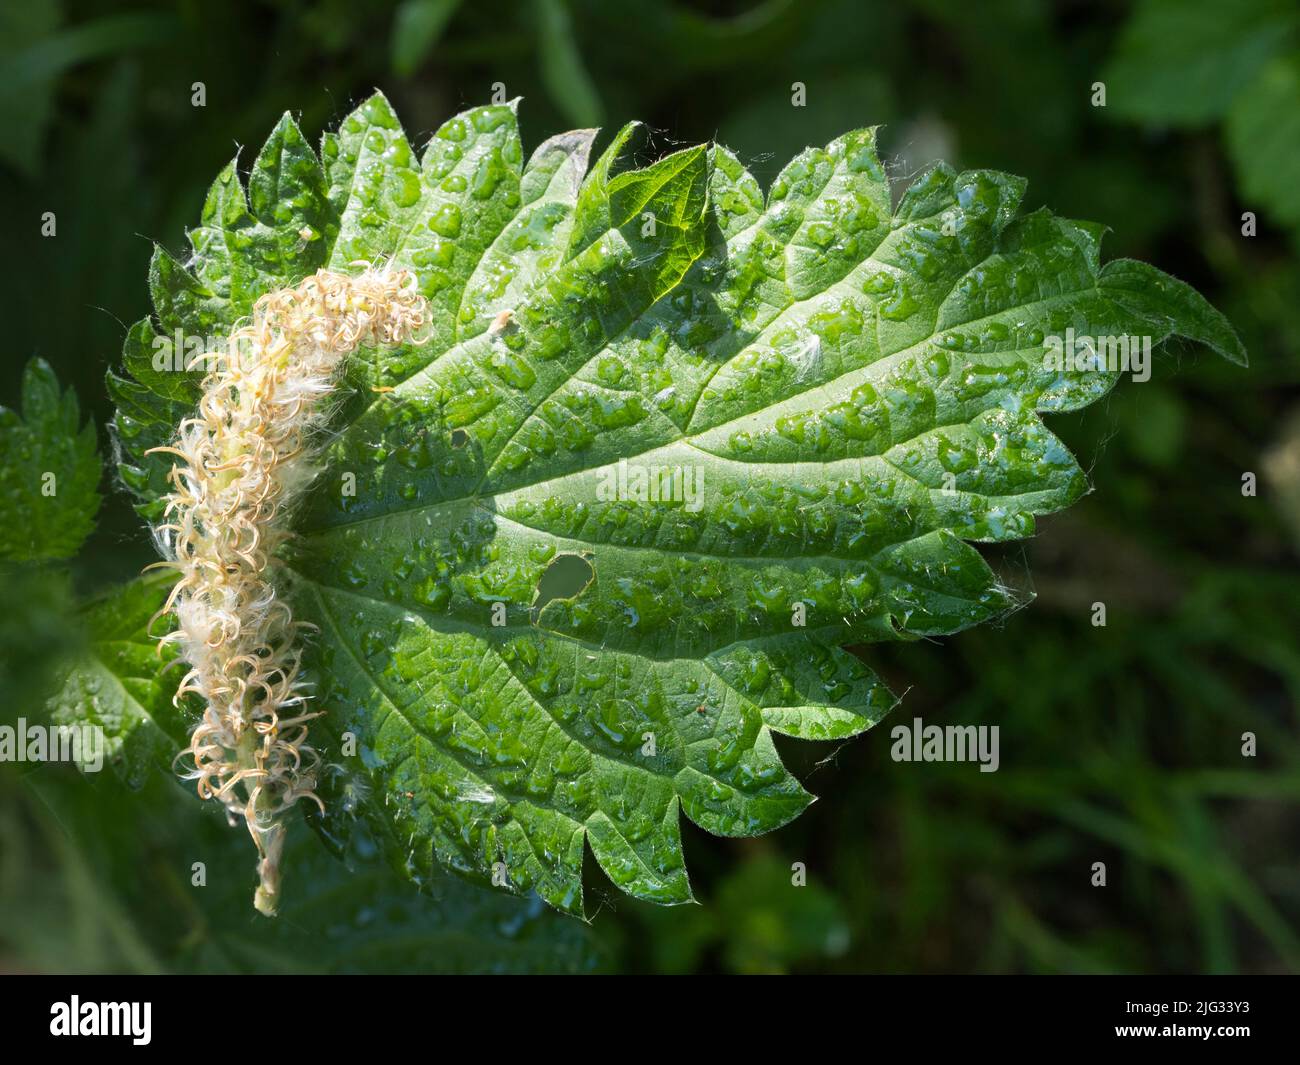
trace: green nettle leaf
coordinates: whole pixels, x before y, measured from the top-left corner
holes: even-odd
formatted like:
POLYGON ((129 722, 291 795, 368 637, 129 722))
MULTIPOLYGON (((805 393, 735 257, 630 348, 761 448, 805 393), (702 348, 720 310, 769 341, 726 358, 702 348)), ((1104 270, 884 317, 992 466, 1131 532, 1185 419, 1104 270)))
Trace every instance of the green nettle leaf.
POLYGON ((22 415, 0 406, 0 555, 0 561, 25 562, 65 559, 74 556, 93 528, 100 501, 97 489, 102 472, 94 425, 89 421, 82 427, 76 395, 71 389, 61 393, 54 372, 45 361, 37 358, 27 363, 22 382, 22 415))
POLYGON ((592 130, 558 135, 524 159, 513 104, 476 108, 445 123, 417 159, 387 102, 376 94, 325 138, 319 168, 287 117, 253 165, 247 206, 231 167, 214 184, 187 264, 159 255, 151 276, 157 316, 127 336, 127 377, 113 377, 125 478, 153 514, 166 468, 141 453, 166 438, 193 399, 194 380, 141 360, 155 332, 227 332, 259 293, 327 266, 386 261, 414 271, 434 319, 427 343, 354 359, 322 466, 280 571, 298 615, 318 626, 309 658, 323 717, 312 728, 352 803, 326 791, 325 834, 344 833, 355 808, 417 881, 447 866, 581 913, 584 839, 611 880, 633 896, 670 904, 692 898, 679 835, 679 812, 714 834, 752 836, 789 822, 812 800, 779 760, 772 733, 825 741, 855 735, 881 720, 896 700, 846 644, 947 635, 1003 614, 1016 604, 970 541, 1011 541, 1088 490, 1087 478, 1039 414, 1080 408, 1109 392, 1121 370, 1044 358, 1051 337, 1190 337, 1244 362, 1243 348, 1227 322, 1185 284, 1139 262, 1100 262, 1101 226, 1018 210, 1025 182, 1007 174, 936 167, 910 185, 895 210, 870 128, 802 152, 764 193, 736 157, 721 146, 687 148, 640 169, 623 166, 632 126, 588 169, 592 130))

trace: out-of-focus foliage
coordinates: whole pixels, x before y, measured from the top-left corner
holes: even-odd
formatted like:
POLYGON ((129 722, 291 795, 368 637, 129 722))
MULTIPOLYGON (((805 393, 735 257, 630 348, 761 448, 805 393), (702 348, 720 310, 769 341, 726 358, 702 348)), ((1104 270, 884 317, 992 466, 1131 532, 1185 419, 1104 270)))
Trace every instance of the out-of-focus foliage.
POLYGON ((762 843, 749 848, 716 883, 714 896, 706 906, 672 911, 643 907, 638 911, 645 930, 639 937, 656 972, 683 973, 694 971, 713 955, 731 972, 751 974, 784 973, 801 966, 827 965, 846 953, 850 942, 850 923, 837 893, 785 864, 762 843))
POLYGON ((1116 114, 1151 125, 1196 127, 1225 122, 1229 150, 1243 195, 1264 205, 1278 220, 1300 227, 1300 202, 1294 192, 1300 184, 1300 16, 1300 8, 1289 0, 1236 0, 1228 5, 1216 0, 1142 0, 1123 32, 1105 74, 1116 114))
MULTIPOLYGON (((101 384, 130 323, 145 315, 149 238, 176 241, 232 147, 264 132, 289 107, 312 138, 380 86, 422 139, 444 115, 503 90, 528 99, 521 114, 527 143, 598 112, 609 129, 638 116, 660 128, 659 148, 719 137, 766 183, 800 149, 862 124, 885 123, 880 142, 897 184, 940 156, 962 167, 994 166, 1029 177, 1028 203, 1110 223, 1109 254, 1143 258, 1194 284, 1239 328, 1253 361, 1246 371, 1206 358, 1157 363, 1154 375, 1057 429, 1100 488, 1065 516, 1046 520, 1029 546, 991 555, 1010 583, 1031 584, 1039 600, 1001 629, 895 649, 882 664, 888 682, 906 695, 898 720, 1001 725, 1001 770, 890 761, 889 724, 844 748, 782 744, 782 756, 813 792, 835 794, 760 844, 716 841, 688 828, 684 842, 699 906, 662 911, 623 899, 588 865, 595 931, 620 969, 1115 971, 1278 971, 1300 966, 1298 694, 1300 687, 1296 416, 1300 416, 1300 275, 1295 258, 1297 166, 1294 4, 923 0, 869 5, 853 0, 707 0, 613 5, 599 0, 513 5, 278 0, 234 6, 74 0, 1 36, 0 110, 11 133, 0 156, 10 328, 0 394, 11 407, 28 357, 43 355, 102 425, 112 411, 101 384), (40 236, 42 212, 56 212, 58 236, 40 236), (791 887, 792 863, 806 863, 809 887, 791 887), (1089 885, 1095 861, 1107 863, 1108 887, 1089 885), (1092 603, 1107 603, 1108 626, 1091 626, 1092 603), (1095 81, 1107 82, 1107 107, 1090 104, 1095 81), (1256 734, 1258 756, 1242 757, 1243 732, 1256 734), (1242 236, 1244 211, 1258 215, 1258 234, 1242 236), (806 107, 790 106, 794 82, 806 86, 806 107), (190 104, 196 81, 205 82, 207 107, 190 104), (1242 495, 1246 473, 1258 476, 1258 494, 1242 495)), ((18 932, 5 925, 0 960, 32 967, 194 966, 163 922, 136 908, 84 845, 105 819, 134 817, 110 772, 93 778, 94 803, 70 767, 3 767, 5 831, 43 817, 35 879, 0 878, 0 912, 31 918, 18 932), (74 790, 58 819, 32 788, 56 779, 74 790), (127 926, 149 952, 94 942, 127 926), (111 903, 112 913, 78 906, 75 895, 111 903)), ((40 661, 79 641, 59 605, 72 601, 65 577, 26 571, 1 623, 8 712, 40 713, 40 661)), ((153 552, 123 493, 115 493, 71 574, 80 598, 135 575, 153 552)), ((135 832, 191 901, 189 848, 146 826, 135 832)), ((205 917, 218 938, 249 930, 240 889, 233 924, 205 917)), ((430 956, 358 960, 358 968, 427 967, 430 956)))
POLYGON ((341 860, 327 852, 304 825, 296 825, 285 855, 298 872, 297 892, 274 921, 257 918, 248 909, 245 835, 225 823, 218 810, 199 806, 177 783, 155 775, 141 792, 129 792, 107 776, 84 776, 68 765, 32 769, 21 781, 7 766, 0 770, 0 875, 5 905, 0 915, 0 944, 6 966, 63 971, 270 973, 325 972, 589 972, 602 964, 589 927, 551 912, 540 899, 521 900, 484 891, 448 877, 422 895, 377 859, 373 843, 341 860))
MULTIPOLYGON (((590 928, 550 911, 538 897, 522 900, 477 888, 448 877, 427 881, 423 894, 380 859, 380 846, 358 825, 351 829, 346 850, 325 847, 305 823, 292 824, 285 859, 296 867, 296 893, 274 922, 251 915, 247 900, 247 836, 166 771, 189 731, 183 713, 172 706, 164 673, 171 657, 157 656, 145 628, 166 595, 166 583, 156 578, 132 582, 74 612, 50 573, 27 571, 6 587, 26 597, 17 603, 17 627, 0 626, 5 651, 27 657, 21 668, 6 658, 0 682, 20 696, 0 713, 0 726, 21 737, 36 728, 98 724, 105 738, 104 759, 83 773, 71 764, 0 761, 0 955, 5 967, 64 971, 293 972, 424 971, 449 972, 589 972, 607 961, 590 928)), ((340 824, 356 816, 356 796, 344 795, 334 817, 340 824)))

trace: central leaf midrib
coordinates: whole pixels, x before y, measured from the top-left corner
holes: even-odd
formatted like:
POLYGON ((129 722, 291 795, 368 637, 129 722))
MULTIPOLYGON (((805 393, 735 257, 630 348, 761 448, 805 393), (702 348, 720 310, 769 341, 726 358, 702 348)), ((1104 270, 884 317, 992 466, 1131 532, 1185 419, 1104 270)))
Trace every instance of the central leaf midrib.
MULTIPOLYGON (((431 630, 445 635, 462 634, 485 640, 496 654, 495 638, 512 633, 523 635, 543 635, 559 639, 595 655, 608 654, 608 648, 580 636, 543 627, 534 623, 489 627, 456 615, 430 613, 414 605, 396 603, 389 599, 353 588, 345 588, 328 582, 281 559, 282 564, 317 590, 317 598, 321 598, 320 589, 376 604, 387 610, 416 615, 431 630)), ((711 647, 694 654, 651 653, 643 647, 632 650, 622 648, 619 652, 667 667, 675 663, 695 664, 710 656, 721 657, 734 648, 790 635, 786 633, 766 633, 755 636, 741 636, 717 647, 711 647)), ((932 530, 884 548, 870 559, 859 564, 871 567, 881 578, 881 588, 906 585, 921 588, 955 604, 975 604, 978 600, 936 588, 916 578, 905 579, 871 565, 877 555, 928 536, 936 536, 952 530, 932 530)), ((799 630, 804 635, 824 634, 837 643, 848 638, 843 618, 799 630)), ((880 611, 860 612, 860 616, 887 619, 892 613, 882 601, 880 611)), ((514 677, 514 670, 498 655, 507 671, 514 677)), ((535 696, 524 685, 530 699, 536 704, 535 696)), ((580 738, 571 737, 586 749, 590 750, 580 738)), ((562 723, 557 722, 563 731, 568 734, 562 723)), ((755 561, 771 562, 764 557, 755 561)))
MULTIPOLYGON (((629 464, 673 445, 686 444, 716 460, 751 465, 792 465, 782 461, 766 463, 718 455, 695 443, 699 437, 727 429, 796 402, 816 388, 831 389, 841 380, 860 373, 867 382, 933 342, 933 333, 913 344, 862 366, 856 367, 826 382, 813 385, 771 406, 742 414, 699 432, 656 442, 643 450, 626 456, 629 464)), ((301 535, 312 535, 358 526, 392 517, 417 514, 438 507, 485 498, 493 499, 603 468, 602 464, 576 467, 561 474, 515 485, 486 497, 477 490, 484 482, 480 481, 475 490, 464 495, 449 497, 412 507, 397 507, 350 521, 301 529, 301 535)), ((1094 284, 1089 287, 1057 293, 1052 296, 1005 308, 984 316, 952 324, 949 328, 964 328, 992 320, 1013 311, 1053 307, 1060 301, 1076 298, 1089 292, 1101 293, 1100 285, 1094 284)), ((927 426, 913 437, 891 443, 887 450, 904 445, 926 433, 944 426, 927 426)), ((879 456, 845 456, 830 461, 860 460, 879 456)), ((412 376, 434 369, 442 357, 412 376)), ((812 463, 815 459, 801 459, 799 464, 812 463)), ((456 345, 448 354, 464 345, 456 345)), ((1022 349, 1008 349, 1009 354, 1022 349)), ((464 343, 469 343, 478 338, 471 338, 464 343)))
MULTIPOLYGON (((551 399, 601 356, 610 351, 614 344, 625 337, 629 330, 636 326, 643 316, 668 297, 680 285, 680 281, 670 291, 659 297, 629 320, 628 324, 613 337, 609 337, 598 351, 594 352, 588 359, 537 401, 521 419, 504 443, 499 446, 493 455, 476 490, 482 487, 497 469, 501 459, 510 445, 526 427, 537 412, 551 399)), ((700 398, 715 375, 735 357, 736 352, 724 362, 720 362, 706 380, 701 382, 685 426, 679 426, 673 419, 665 417, 666 421, 682 434, 687 433, 694 418, 700 398)), ((788 311, 806 301, 793 300, 790 304, 778 310, 753 339, 742 345, 740 351, 756 342, 781 320, 788 311)), ((730 256, 733 247, 741 236, 753 228, 759 226, 768 218, 770 205, 765 205, 765 209, 756 221, 742 232, 723 242, 721 246, 730 256)), ((838 167, 832 167, 826 180, 819 190, 823 193, 838 172, 838 167)), ((683 275, 683 282, 689 272, 711 249, 703 249, 683 275)), ((802 217, 792 236, 801 229, 806 218, 806 206, 802 217)), ((601 239, 610 232, 616 231, 618 227, 612 225, 601 235, 601 239)), ((856 266, 847 272, 846 277, 856 272, 856 266)), ((790 242, 784 241, 782 247, 787 248, 790 242)))
MULTIPOLYGON (((991 253, 955 277, 947 294, 936 306, 936 322, 927 336, 895 352, 884 354, 873 362, 852 369, 826 382, 813 383, 783 398, 779 403, 754 411, 750 411, 696 432, 683 431, 670 419, 664 419, 682 434, 674 438, 661 441, 636 454, 627 456, 629 461, 642 458, 656 450, 678 443, 686 443, 707 454, 714 454, 692 443, 702 434, 716 432, 784 406, 793 405, 815 389, 830 389, 845 378, 857 373, 887 369, 931 343, 939 332, 936 323, 948 296, 974 270, 988 261, 991 253)), ((637 323, 639 316, 632 319, 615 337, 607 339, 600 349, 538 402, 530 405, 529 411, 520 420, 505 442, 491 457, 480 480, 468 495, 439 500, 430 505, 388 511, 384 514, 417 513, 428 507, 478 497, 508 446, 547 400, 556 394, 637 323)), ((802 300, 795 300, 779 310, 741 350, 752 347, 790 315, 807 304, 822 298, 859 275, 868 264, 883 265, 875 257, 890 236, 918 222, 937 216, 940 212, 936 210, 929 215, 908 218, 905 226, 884 228, 881 238, 869 254, 829 287, 802 300)), ((1050 308, 1056 301, 1077 297, 1089 291, 1101 292, 1095 278, 1092 286, 1058 293, 1052 296, 1004 308, 981 317, 948 324, 944 331, 967 327, 998 318, 1012 311, 1041 307, 1050 308)), ((483 339, 481 333, 463 340, 458 338, 453 345, 399 381, 395 387, 399 388, 421 376, 428 377, 432 385, 433 375, 440 363, 456 353, 462 352, 469 343, 483 339)), ((700 399, 712 378, 734 359, 735 355, 718 364, 710 378, 701 384, 691 416, 687 421, 687 431, 694 420, 700 399)), ((540 485, 559 478, 550 477, 515 485, 507 491, 515 492, 540 485)), ((376 397, 352 420, 354 425, 361 421, 382 397, 376 397)), ((340 523, 325 528, 341 528, 374 520, 385 515, 372 515, 353 523, 340 523)), ((569 476, 599 468, 580 465, 560 476, 569 476)), ((761 224, 767 217, 770 205, 766 205, 763 213, 744 233, 761 224)), ((611 224, 594 239, 598 240, 618 229, 611 224)), ((723 245, 730 250, 735 237, 723 245)), ((827 185, 838 171, 833 167, 827 185)), ((501 232, 509 228, 508 222, 501 232)))

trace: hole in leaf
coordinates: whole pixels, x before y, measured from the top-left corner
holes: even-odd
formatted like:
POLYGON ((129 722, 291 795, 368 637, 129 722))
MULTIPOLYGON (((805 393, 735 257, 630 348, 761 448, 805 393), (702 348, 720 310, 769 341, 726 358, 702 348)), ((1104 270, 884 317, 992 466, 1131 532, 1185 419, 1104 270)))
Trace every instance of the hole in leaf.
POLYGON ((558 599, 573 599, 582 594, 594 579, 594 568, 589 561, 589 556, 568 553, 558 555, 552 559, 538 581, 532 608, 535 619, 547 604, 558 599))
POLYGON ((450 441, 452 448, 458 448, 463 447, 469 442, 469 435, 465 429, 457 428, 452 431, 450 441))

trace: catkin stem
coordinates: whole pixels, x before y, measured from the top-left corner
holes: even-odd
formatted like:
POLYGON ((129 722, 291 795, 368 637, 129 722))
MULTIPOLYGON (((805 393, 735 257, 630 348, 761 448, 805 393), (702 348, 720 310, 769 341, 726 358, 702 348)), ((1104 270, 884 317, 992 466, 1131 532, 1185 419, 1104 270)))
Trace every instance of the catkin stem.
POLYGON ((257 847, 259 882, 253 903, 261 913, 277 912, 285 812, 301 798, 315 801, 319 756, 307 742, 307 722, 321 713, 302 710, 309 696, 300 675, 299 624, 267 574, 272 555, 288 535, 287 513, 314 477, 313 449, 342 361, 359 347, 409 344, 424 324, 427 306, 409 272, 367 268, 357 277, 322 270, 298 285, 266 294, 256 302, 251 322, 231 335, 225 355, 204 380, 197 414, 182 421, 173 447, 156 449, 176 455, 164 521, 156 533, 179 580, 166 608, 176 615, 177 628, 162 640, 177 644, 190 668, 175 697, 196 692, 207 705, 186 749, 177 756, 193 763, 182 775, 195 781, 199 797, 222 801, 233 824, 243 820, 257 847))

